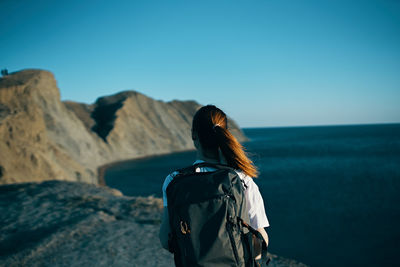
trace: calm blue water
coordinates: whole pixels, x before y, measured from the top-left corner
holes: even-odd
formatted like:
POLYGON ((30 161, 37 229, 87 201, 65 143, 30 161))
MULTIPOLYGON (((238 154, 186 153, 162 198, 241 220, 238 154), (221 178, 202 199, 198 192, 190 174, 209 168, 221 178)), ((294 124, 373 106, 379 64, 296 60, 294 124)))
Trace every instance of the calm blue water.
MULTIPOLYGON (((252 140, 244 144, 262 173, 256 181, 265 200, 267 213, 271 224, 269 231, 271 241, 270 251, 276 254, 296 259, 313 266, 400 266, 400 234, 400 124, 389 124, 385 125, 366 125, 245 129, 245 134, 252 140)), ((150 195, 161 196, 161 185, 166 175, 173 170, 192 163, 196 157, 194 151, 125 162, 108 169, 105 174, 106 183, 128 195, 150 195)))

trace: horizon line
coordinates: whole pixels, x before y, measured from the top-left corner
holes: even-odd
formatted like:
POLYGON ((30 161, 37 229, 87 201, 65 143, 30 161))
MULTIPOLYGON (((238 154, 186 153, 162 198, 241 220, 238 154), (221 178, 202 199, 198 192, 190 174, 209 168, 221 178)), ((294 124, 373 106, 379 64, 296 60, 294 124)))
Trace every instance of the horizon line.
POLYGON ((400 122, 376 122, 372 123, 353 123, 333 124, 325 124, 305 125, 290 125, 262 126, 254 126, 244 127, 240 127, 240 129, 254 129, 273 128, 292 128, 311 127, 329 127, 348 126, 364 126, 383 125, 391 125, 400 124, 400 122))

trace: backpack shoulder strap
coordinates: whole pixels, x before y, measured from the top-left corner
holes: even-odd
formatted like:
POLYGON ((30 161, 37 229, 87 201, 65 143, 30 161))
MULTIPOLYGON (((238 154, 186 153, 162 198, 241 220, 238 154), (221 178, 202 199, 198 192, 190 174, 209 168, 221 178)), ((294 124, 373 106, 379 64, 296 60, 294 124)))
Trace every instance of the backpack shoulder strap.
POLYGON ((182 179, 183 178, 190 175, 196 174, 196 169, 200 167, 210 167, 214 168, 218 170, 233 170, 234 172, 234 168, 230 167, 226 165, 210 163, 206 162, 202 162, 184 168, 178 169, 174 172, 178 173, 176 174, 171 182, 171 183, 175 183, 182 179))
POLYGON ((178 169, 176 170, 177 174, 177 176, 183 176, 191 174, 193 174, 196 172, 196 168, 203 167, 211 167, 217 169, 223 169, 230 170, 234 170, 233 168, 227 165, 204 162, 202 162, 184 168, 178 169))
POLYGON ((178 169, 174 172, 178 173, 175 175, 175 177, 188 175, 191 174, 195 173, 196 167, 196 165, 192 165, 190 166, 178 169))
MULTIPOLYGON (((216 164, 212 163, 202 162, 203 163, 199 163, 192 166, 195 166, 195 168, 200 167, 212 167, 217 169, 221 169, 237 171, 234 168, 227 165, 221 164, 216 164)), ((246 190, 248 187, 244 181, 245 180, 240 179, 240 180, 242 183, 244 189, 246 190)))
POLYGON ((210 163, 206 162, 201 162, 203 163, 198 163, 192 166, 195 166, 195 168, 200 167, 211 167, 217 169, 229 170, 233 170, 235 169, 227 165, 221 164, 210 163))

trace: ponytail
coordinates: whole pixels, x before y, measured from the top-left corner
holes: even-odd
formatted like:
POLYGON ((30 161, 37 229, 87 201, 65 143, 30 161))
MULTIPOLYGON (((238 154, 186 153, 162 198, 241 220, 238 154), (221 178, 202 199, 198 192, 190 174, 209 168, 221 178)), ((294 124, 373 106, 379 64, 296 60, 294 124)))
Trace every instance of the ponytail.
POLYGON ((230 132, 227 127, 227 116, 223 111, 212 105, 208 105, 201 108, 195 115, 193 119, 193 125, 192 130, 197 132, 202 146, 206 149, 217 151, 220 149, 226 161, 228 166, 243 171, 247 175, 251 177, 257 177, 258 173, 257 169, 251 160, 247 156, 242 145, 237 140, 230 132))
POLYGON ((252 161, 248 158, 245 152, 243 147, 237 140, 229 131, 228 129, 221 127, 217 126, 215 128, 217 140, 222 153, 226 160, 228 165, 234 168, 242 170, 245 174, 251 177, 258 177, 258 172, 252 161))

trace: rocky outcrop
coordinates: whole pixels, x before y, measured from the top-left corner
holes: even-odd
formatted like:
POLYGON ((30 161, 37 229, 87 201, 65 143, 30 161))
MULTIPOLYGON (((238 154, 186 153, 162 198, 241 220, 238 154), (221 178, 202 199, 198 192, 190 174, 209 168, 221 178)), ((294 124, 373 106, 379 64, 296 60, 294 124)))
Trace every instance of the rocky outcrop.
MULTIPOLYGON (((97 168, 105 164, 126 159, 193 149, 190 132, 192 117, 200 105, 193 101, 176 101, 168 102, 158 101, 134 91, 126 91, 113 95, 98 98, 96 102, 90 105, 68 101, 62 103, 56 81, 52 73, 40 70, 26 70, 10 74, 0 79, 0 184, 58 179, 63 180, 97 183, 97 168)), ((235 123, 231 127, 239 140, 245 140, 244 136, 235 123)))
POLYGON ((57 177, 64 180, 83 180, 94 183, 96 179, 95 168, 96 164, 88 158, 89 154, 94 154, 99 151, 82 149, 87 143, 92 144, 95 148, 99 147, 88 131, 81 131, 82 124, 73 113, 68 111, 61 102, 56 83, 51 73, 43 71, 34 71, 28 70, 4 77, 0 81, 0 104, 8 110, 2 114, 0 124, 0 165, 3 171, 0 180, 1 184, 7 183, 48 180, 57 177))
MULTIPOLYGON (((169 266, 174 266, 172 255, 162 248, 158 240, 158 232, 161 216, 162 200, 155 198, 138 198, 122 196, 118 191, 104 187, 83 183, 59 181, 48 181, 50 182, 6 185, 0 186, 0 260, 0 266, 72 266, 169 266)), ((303 267, 306 265, 274 255, 270 255, 272 260, 269 266, 274 267, 284 266, 303 267)))

